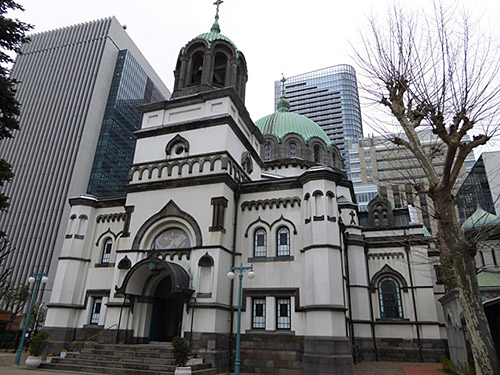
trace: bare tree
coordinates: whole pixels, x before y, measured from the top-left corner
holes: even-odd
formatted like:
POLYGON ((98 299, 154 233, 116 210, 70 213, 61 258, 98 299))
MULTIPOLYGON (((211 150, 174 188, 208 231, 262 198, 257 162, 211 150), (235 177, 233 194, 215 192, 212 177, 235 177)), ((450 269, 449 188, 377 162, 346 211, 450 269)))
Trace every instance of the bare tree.
POLYGON ((439 234, 450 253, 456 275, 460 298, 472 344, 473 354, 478 374, 499 374, 500 370, 493 342, 481 303, 474 259, 476 248, 462 233, 459 223, 453 191, 466 156, 476 148, 487 143, 499 128, 500 87, 495 81, 500 69, 496 47, 491 39, 480 33, 478 24, 473 25, 468 15, 435 3, 433 14, 406 12, 396 6, 390 11, 387 22, 378 23, 373 18, 370 22, 371 32, 363 36, 364 48, 356 52, 359 65, 371 81, 366 90, 374 100, 388 110, 405 137, 393 137, 392 142, 408 149, 415 157, 425 174, 427 183, 414 186, 418 191, 428 194, 433 201, 435 213, 440 229, 439 234), (444 142, 444 166, 442 171, 437 171, 419 139, 417 131, 423 128, 429 129, 444 142), (472 135, 470 143, 463 140, 466 135, 472 135))

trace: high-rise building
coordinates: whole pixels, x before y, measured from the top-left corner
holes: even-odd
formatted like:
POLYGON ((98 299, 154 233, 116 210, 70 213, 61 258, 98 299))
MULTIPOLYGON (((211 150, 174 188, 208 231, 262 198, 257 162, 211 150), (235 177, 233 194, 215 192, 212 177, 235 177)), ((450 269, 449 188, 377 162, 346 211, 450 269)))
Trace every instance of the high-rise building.
MULTIPOLYGON (((368 204, 376 193, 387 199, 397 208, 404 207, 410 205, 416 208, 419 219, 432 234, 437 232, 437 223, 433 218, 433 204, 427 195, 417 193, 413 187, 417 184, 425 185, 427 180, 424 172, 413 154, 405 148, 394 144, 387 136, 361 138, 356 142, 349 142, 347 151, 353 185, 358 205, 361 211, 367 210, 368 204)), ((438 171, 443 168, 445 157, 443 143, 433 134, 423 130, 419 135, 420 140, 426 151, 432 158, 433 164, 438 171)), ((465 178, 475 162, 472 152, 466 158, 459 177, 458 187, 465 178)), ((470 139, 465 137, 464 142, 470 139)))
POLYGON ((136 110, 137 105, 166 98, 171 94, 127 34, 116 18, 109 18, 31 35, 31 43, 24 45, 12 69, 12 77, 19 81, 16 97, 21 104, 20 129, 12 139, 1 141, 0 154, 13 165, 14 180, 3 189, 10 198, 9 212, 0 215, 0 226, 7 234, 15 249, 1 267, 12 268, 10 282, 15 285, 23 283, 33 271, 56 271, 49 265, 56 262, 66 230, 60 226, 62 218, 66 220, 70 210, 67 197, 90 192, 99 195, 112 195, 123 191, 121 185, 125 183, 136 140, 132 133, 140 125, 140 112, 136 110), (110 154, 115 165, 109 167, 110 154))
MULTIPOLYGON (((349 156, 345 152, 348 140, 355 141, 363 135, 360 105, 355 69, 348 65, 342 64, 286 78, 284 93, 290 104, 290 111, 298 113, 307 117, 320 125, 332 142, 341 152, 345 159, 349 156)), ((278 103, 282 94, 281 81, 275 81, 275 108, 277 109, 278 103)), ((348 170, 348 162, 345 166, 348 170)))
POLYGON ((460 223, 462 223, 474 213, 479 206, 484 210, 493 214, 500 214, 500 152, 485 152, 477 160, 456 194, 460 223))

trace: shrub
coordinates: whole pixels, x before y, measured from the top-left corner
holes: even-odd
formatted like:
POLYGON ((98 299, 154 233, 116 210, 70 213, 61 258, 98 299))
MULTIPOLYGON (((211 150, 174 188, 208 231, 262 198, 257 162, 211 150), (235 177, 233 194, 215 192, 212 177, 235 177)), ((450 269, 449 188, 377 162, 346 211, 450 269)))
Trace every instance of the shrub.
POLYGON ((33 356, 38 357, 42 355, 48 344, 48 339, 50 336, 46 331, 42 330, 33 336, 30 343, 29 348, 30 354, 33 356))
POLYGON ((182 338, 178 336, 175 336, 172 341, 174 358, 176 363, 176 366, 180 367, 184 367, 187 363, 190 350, 190 349, 186 341, 182 338))

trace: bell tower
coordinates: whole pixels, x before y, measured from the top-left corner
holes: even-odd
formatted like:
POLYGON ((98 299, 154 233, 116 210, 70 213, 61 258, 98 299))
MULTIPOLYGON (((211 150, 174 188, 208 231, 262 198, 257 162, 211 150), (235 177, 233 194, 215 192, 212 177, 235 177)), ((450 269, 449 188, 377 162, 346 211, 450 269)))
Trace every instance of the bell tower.
POLYGON ((246 62, 243 54, 230 39, 220 33, 219 18, 219 7, 222 1, 218 0, 214 3, 217 7, 215 19, 210 32, 201 34, 190 41, 181 49, 174 72, 175 80, 172 98, 176 98, 224 87, 233 87, 244 103, 246 83, 248 79, 246 62))

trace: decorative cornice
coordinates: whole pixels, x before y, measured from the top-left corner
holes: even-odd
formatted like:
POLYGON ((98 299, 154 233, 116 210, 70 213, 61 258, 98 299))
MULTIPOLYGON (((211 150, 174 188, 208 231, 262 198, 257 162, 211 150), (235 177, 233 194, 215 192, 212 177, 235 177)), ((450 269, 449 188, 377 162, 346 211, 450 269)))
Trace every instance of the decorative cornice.
POLYGON ((98 215, 96 219, 97 224, 98 223, 103 222, 113 222, 117 221, 117 222, 121 221, 125 221, 127 213, 123 212, 119 212, 121 213, 102 214, 98 215))
POLYGON ((292 207, 294 207, 296 203, 300 208, 301 200, 299 197, 296 196, 292 197, 279 198, 265 199, 255 200, 249 201, 245 201, 241 204, 241 208, 244 212, 246 208, 250 211, 255 208, 258 211, 261 207, 264 211, 267 207, 271 209, 274 207, 278 209, 282 207, 286 209, 289 204, 292 207))
POLYGON ((404 253, 402 252, 383 252, 379 253, 370 253, 368 254, 368 258, 377 259, 396 259, 403 258, 404 260, 404 253))

